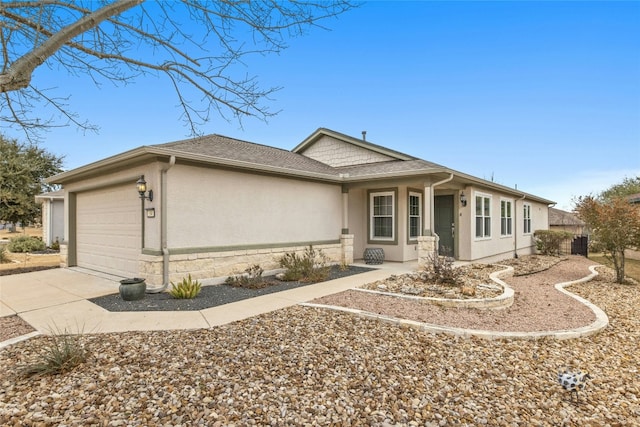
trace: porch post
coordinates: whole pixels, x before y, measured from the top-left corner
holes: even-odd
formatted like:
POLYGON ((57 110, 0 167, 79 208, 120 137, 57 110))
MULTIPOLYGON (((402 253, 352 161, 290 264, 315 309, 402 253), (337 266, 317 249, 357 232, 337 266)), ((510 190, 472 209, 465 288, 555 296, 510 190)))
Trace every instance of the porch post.
POLYGON ((433 230, 431 230, 432 219, 433 213, 433 196, 431 192, 431 186, 429 180, 424 183, 423 211, 424 219, 424 229, 423 236, 433 236, 433 230))
POLYGON ((349 190, 343 184, 342 189, 342 229, 341 234, 349 234, 348 223, 348 194, 349 190))

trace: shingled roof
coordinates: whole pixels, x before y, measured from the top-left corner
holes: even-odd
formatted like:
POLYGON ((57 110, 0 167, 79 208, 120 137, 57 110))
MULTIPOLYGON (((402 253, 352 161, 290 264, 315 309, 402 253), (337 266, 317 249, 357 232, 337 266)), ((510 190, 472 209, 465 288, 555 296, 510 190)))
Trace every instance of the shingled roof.
POLYGON ((313 134, 291 151, 215 134, 172 142, 139 147, 128 151, 57 175, 47 179, 47 183, 66 184, 117 168, 121 168, 143 161, 156 161, 162 158, 168 159, 174 157, 180 161, 191 162, 218 167, 223 167, 309 179, 337 183, 360 182, 375 179, 383 179, 427 175, 440 179, 454 176, 463 183, 471 183, 549 204, 554 203, 546 199, 465 174, 435 163, 424 160, 377 145, 323 128, 318 128, 313 134), (385 155, 390 160, 347 166, 331 166, 304 154, 305 149, 324 136, 328 136, 358 147, 385 155))
POLYGON ((305 156, 286 150, 214 134, 201 137, 151 146, 172 151, 192 154, 213 160, 218 159, 230 160, 249 164, 273 167, 285 169, 330 175, 338 177, 338 172, 330 166, 305 156))
POLYGON ((554 208, 549 208, 549 225, 554 226, 585 226, 585 222, 579 219, 574 213, 554 208))

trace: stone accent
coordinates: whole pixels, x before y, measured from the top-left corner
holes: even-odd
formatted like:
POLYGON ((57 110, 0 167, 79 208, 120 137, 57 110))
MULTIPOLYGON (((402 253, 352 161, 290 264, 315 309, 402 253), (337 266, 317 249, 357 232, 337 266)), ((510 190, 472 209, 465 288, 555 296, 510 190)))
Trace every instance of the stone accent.
POLYGON ((347 265, 354 263, 354 234, 343 234, 340 236, 341 244, 341 248, 342 252, 341 263, 347 265))
POLYGON ((60 243, 59 255, 60 257, 60 268, 64 268, 68 267, 68 244, 64 243, 60 243))
MULTIPOLYGON (((200 280, 216 278, 225 278, 230 275, 242 273, 248 268, 256 264, 266 271, 280 269, 279 260, 285 253, 294 252, 302 255, 308 246, 291 246, 293 247, 254 249, 169 255, 169 282, 175 282, 180 281, 189 274, 195 279, 200 280)), ((161 255, 141 255, 139 259, 139 266, 140 276, 145 278, 147 283, 153 286, 161 286, 163 278, 163 264, 161 255)), ((313 245, 314 249, 319 250, 327 257, 329 263, 341 263, 344 257, 342 237, 340 243, 321 245, 313 245)), ((351 236, 351 259, 353 263, 353 236, 351 236)))
POLYGON ((420 269, 424 268, 429 261, 429 258, 432 257, 438 246, 438 240, 439 240, 437 236, 418 236, 418 266, 420 269))

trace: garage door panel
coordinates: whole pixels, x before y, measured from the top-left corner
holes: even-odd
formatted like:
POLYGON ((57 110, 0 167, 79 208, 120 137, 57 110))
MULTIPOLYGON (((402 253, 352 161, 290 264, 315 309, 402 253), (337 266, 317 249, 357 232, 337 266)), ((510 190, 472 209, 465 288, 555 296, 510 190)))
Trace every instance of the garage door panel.
POLYGON ((77 261, 79 266, 124 277, 132 277, 138 274, 138 258, 141 248, 141 207, 140 200, 131 185, 127 185, 77 194, 77 215, 76 219, 77 261))

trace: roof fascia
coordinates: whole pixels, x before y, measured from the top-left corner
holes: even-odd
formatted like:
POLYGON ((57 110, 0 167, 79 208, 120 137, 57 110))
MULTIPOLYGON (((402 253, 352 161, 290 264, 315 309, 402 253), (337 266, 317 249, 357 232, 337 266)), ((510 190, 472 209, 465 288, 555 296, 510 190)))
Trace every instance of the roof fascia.
POLYGON ((338 174, 333 175, 314 172, 301 171, 280 167, 257 164, 253 163, 191 153, 158 147, 144 146, 138 148, 50 177, 44 181, 50 184, 64 184, 74 180, 81 179, 86 176, 94 175, 99 170, 106 170, 117 167, 121 167, 123 163, 141 159, 147 156, 151 159, 159 156, 168 158, 173 155, 178 159, 204 164, 222 166, 237 169, 248 170, 279 175, 290 176, 338 183, 342 181, 338 174))
POLYGON ((455 171, 451 171, 455 176, 460 178, 465 181, 487 188, 513 195, 513 196, 524 197, 524 200, 529 200, 555 206, 556 202, 551 200, 545 199, 522 191, 489 181, 455 171))
POLYGON ((81 178, 87 175, 94 174, 96 170, 112 167, 116 165, 120 166, 124 163, 146 155, 153 154, 155 150, 147 146, 142 146, 92 163, 67 171, 61 173, 45 179, 45 182, 49 184, 63 184, 75 179, 81 178))
POLYGON ((296 153, 300 153, 314 144, 323 136, 328 136, 350 144, 394 158, 398 160, 417 160, 415 157, 393 150, 359 139, 325 128, 319 128, 312 134, 290 151, 296 153))

